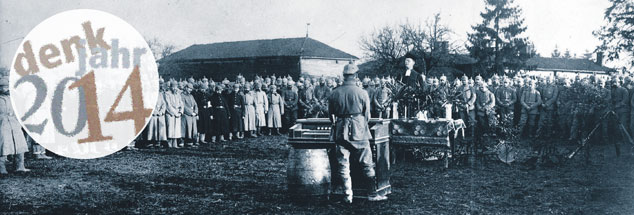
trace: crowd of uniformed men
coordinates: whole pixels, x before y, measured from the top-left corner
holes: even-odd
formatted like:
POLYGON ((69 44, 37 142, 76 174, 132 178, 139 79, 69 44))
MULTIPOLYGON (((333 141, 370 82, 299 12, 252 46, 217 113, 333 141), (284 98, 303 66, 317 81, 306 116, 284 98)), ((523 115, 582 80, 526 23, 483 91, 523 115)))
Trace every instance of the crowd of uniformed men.
MULTIPOLYGON (((152 117, 142 137, 148 147, 156 146, 165 141, 169 147, 197 146, 201 143, 223 141, 268 135, 279 135, 288 131, 298 118, 328 117, 328 98, 332 90, 344 82, 338 78, 317 78, 301 77, 296 81, 289 77, 257 77, 250 82, 240 75, 234 81, 225 80, 217 82, 205 78, 198 80, 192 78, 182 81, 161 81, 160 98, 152 117)), ((566 137, 571 140, 581 138, 607 111, 614 110, 617 120, 630 131, 634 128, 634 123, 630 126, 630 113, 634 106, 634 79, 630 76, 615 75, 608 77, 589 76, 584 78, 530 77, 519 77, 493 76, 486 80, 479 76, 472 78, 463 76, 450 81, 445 76, 428 78, 421 74, 420 87, 435 99, 436 107, 449 103, 453 104, 453 116, 464 120, 471 133, 476 127, 485 135, 496 135, 497 122, 510 122, 520 128, 523 136, 551 138, 555 134, 559 137, 566 137)), ((358 85, 365 89, 371 101, 372 117, 391 118, 393 93, 398 85, 397 78, 366 78, 358 80, 358 85)), ((606 138, 610 127, 609 120, 603 120, 602 133, 606 138)))

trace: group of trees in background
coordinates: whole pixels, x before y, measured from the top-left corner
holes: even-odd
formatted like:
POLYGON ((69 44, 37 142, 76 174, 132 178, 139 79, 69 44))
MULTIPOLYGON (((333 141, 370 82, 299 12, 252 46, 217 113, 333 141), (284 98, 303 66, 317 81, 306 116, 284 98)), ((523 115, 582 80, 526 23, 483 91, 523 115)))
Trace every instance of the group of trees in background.
POLYGON ((449 27, 441 22, 441 14, 437 13, 423 25, 409 22, 395 26, 385 26, 372 33, 368 36, 362 38, 360 44, 362 49, 366 51, 367 56, 374 61, 377 70, 383 71, 382 74, 389 75, 395 75, 402 66, 402 57, 407 54, 413 55, 416 62, 415 69, 421 72, 425 73, 436 66, 445 64, 449 55, 460 51, 461 46, 451 40, 453 32, 449 27))
POLYGON ((598 30, 593 34, 603 42, 597 49, 597 50, 605 53, 608 60, 621 60, 626 62, 630 70, 634 69, 634 1, 630 0, 609 0, 612 5, 605 10, 604 18, 607 22, 598 30))
MULTIPOLYGON (((467 43, 463 46, 452 38, 453 32, 448 26, 441 23, 441 14, 435 14, 424 26, 407 23, 396 26, 386 26, 361 39, 361 47, 368 57, 382 74, 397 74, 402 68, 402 58, 407 52, 417 57, 417 64, 422 61, 424 65, 417 67, 417 70, 428 71, 438 65, 446 64, 447 54, 460 53, 466 49, 468 55, 477 60, 474 73, 487 77, 497 74, 503 74, 512 75, 521 69, 526 68, 526 61, 533 56, 538 56, 532 44, 524 34, 527 28, 522 17, 522 10, 514 4, 514 0, 485 0, 485 9, 480 14, 482 21, 472 26, 472 31, 468 33, 467 43)), ((609 0, 612 5, 605 10, 605 20, 608 22, 593 34, 603 42, 596 50, 587 50, 580 56, 573 54, 567 49, 562 53, 556 46, 550 57, 563 58, 576 58, 591 59, 594 52, 605 52, 608 60, 615 60, 620 59, 628 62, 630 69, 634 69, 634 0, 609 0)))
POLYGON ((361 48, 366 52, 366 56, 375 63, 384 74, 396 74, 402 66, 401 58, 408 53, 416 56, 416 63, 423 62, 417 69, 424 73, 437 66, 447 66, 451 55, 463 53, 468 50, 469 55, 477 61, 476 72, 485 76, 504 73, 508 70, 516 71, 522 68, 525 61, 534 53, 527 38, 522 35, 526 28, 521 17, 521 9, 513 5, 513 0, 485 0, 486 6, 485 11, 481 13, 482 23, 472 26, 473 32, 468 34, 468 45, 459 44, 452 36, 454 32, 446 25, 442 23, 440 13, 436 14, 426 22, 424 26, 407 23, 396 26, 386 26, 361 39, 361 48))

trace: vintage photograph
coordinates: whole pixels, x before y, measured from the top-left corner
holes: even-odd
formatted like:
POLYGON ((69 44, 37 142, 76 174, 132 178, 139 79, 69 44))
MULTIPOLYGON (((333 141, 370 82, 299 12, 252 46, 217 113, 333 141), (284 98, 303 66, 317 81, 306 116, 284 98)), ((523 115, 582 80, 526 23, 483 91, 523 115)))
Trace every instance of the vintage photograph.
MULTIPOLYGON (((315 0, 301 1, 279 0, 138 0, 43 0, 1 0, 0 5, 0 214, 634 214, 634 0, 369 0, 315 0), (118 17, 115 28, 94 20, 73 26, 85 33, 86 40, 72 36, 40 49, 31 34, 58 13, 87 8, 104 17, 118 17), (54 63, 78 63, 80 70, 57 86, 40 98, 38 85, 52 79, 39 71, 59 65, 54 63), (94 87, 115 86, 116 101, 107 113, 99 110, 94 87), (79 134, 90 136, 62 149, 49 146, 62 138, 49 132, 55 129, 68 137, 79 134), (143 49, 126 49, 126 40, 109 40, 114 34, 127 36, 133 27, 143 49), (98 70, 101 64, 117 69, 120 64, 132 73, 115 77, 98 70), (16 97, 16 91, 21 83, 32 84, 38 92, 16 97), (146 61, 159 77, 157 85, 138 67, 146 61), (97 143, 120 138, 124 128, 132 142, 97 143), (103 122, 124 121, 128 127, 99 127, 103 122), (158 86, 158 97, 147 99, 149 89, 158 86), (78 106, 69 106, 69 99, 77 90, 78 106), (66 111, 78 112, 77 119, 64 119, 66 111), (30 109, 15 105, 17 99, 33 105, 30 109), (36 107, 47 107, 56 106, 45 113, 37 112, 36 107), (30 123, 42 119, 40 126, 30 123), (22 78, 10 80, 17 73, 22 78)), ((64 32, 72 27, 62 23, 46 27, 64 32)))

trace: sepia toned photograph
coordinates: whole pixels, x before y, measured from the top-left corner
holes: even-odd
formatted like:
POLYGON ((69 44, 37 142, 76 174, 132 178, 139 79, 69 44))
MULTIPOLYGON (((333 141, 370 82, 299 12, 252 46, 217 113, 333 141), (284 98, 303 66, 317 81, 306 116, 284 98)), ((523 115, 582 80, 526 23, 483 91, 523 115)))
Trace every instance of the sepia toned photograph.
POLYGON ((369 0, 318 1, 262 0, 211 1, 195 0, 42 0, 1 0, 0 5, 0 214, 634 214, 634 0, 369 0))

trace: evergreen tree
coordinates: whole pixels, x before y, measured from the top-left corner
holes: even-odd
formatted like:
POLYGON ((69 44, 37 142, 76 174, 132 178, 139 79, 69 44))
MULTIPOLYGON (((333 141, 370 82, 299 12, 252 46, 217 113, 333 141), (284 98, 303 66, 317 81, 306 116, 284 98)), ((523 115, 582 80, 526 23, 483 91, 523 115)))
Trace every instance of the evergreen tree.
POLYGON ((604 18, 607 22, 599 31, 595 31, 594 35, 600 39, 602 43, 598 48, 599 51, 606 52, 607 60, 613 60, 620 59, 629 62, 629 67, 634 67, 634 1, 630 0, 608 0, 613 4, 605 10, 604 18))
POLYGON ((552 53, 551 52, 551 57, 554 58, 560 58, 561 56, 561 54, 559 50, 557 45, 555 45, 555 47, 552 53))
POLYGON ((472 26, 473 32, 468 35, 468 40, 467 49, 470 53, 472 57, 476 58, 483 71, 481 71, 485 76, 489 76, 493 74, 504 74, 506 70, 510 71, 514 73, 524 67, 526 61, 533 53, 529 53, 527 48, 528 44, 528 38, 521 36, 526 29, 524 25, 524 19, 520 17, 522 10, 517 6, 513 5, 514 0, 485 0, 485 11, 480 14, 482 18, 482 23, 472 26))

